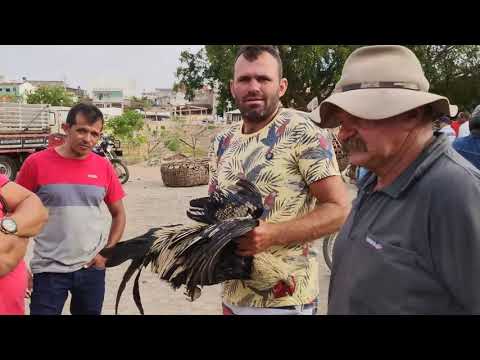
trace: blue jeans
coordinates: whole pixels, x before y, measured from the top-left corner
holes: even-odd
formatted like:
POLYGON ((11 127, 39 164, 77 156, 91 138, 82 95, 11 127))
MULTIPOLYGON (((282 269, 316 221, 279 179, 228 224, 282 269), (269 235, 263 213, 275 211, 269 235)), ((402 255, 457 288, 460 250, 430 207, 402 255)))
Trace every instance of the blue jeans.
POLYGON ((105 290, 105 269, 99 269, 92 266, 69 273, 39 273, 33 275, 33 289, 31 297, 30 310, 30 315, 61 315, 69 290, 71 295, 70 311, 72 315, 100 315, 103 305, 105 290))

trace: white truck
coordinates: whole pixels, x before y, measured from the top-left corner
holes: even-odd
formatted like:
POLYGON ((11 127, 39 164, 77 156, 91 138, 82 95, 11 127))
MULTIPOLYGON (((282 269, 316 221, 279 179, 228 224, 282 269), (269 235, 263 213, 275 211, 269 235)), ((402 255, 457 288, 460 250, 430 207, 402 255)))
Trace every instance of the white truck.
POLYGON ((59 123, 56 115, 49 105, 39 104, 0 103, 0 174, 14 180, 19 169, 24 160, 32 153, 45 149, 48 145, 49 137, 52 133, 52 129, 59 123))

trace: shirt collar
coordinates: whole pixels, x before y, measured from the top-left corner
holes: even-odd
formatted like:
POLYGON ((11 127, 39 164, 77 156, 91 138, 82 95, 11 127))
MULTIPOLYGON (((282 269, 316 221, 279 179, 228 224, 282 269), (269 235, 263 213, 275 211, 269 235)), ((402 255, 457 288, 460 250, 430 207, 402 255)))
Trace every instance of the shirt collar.
MULTIPOLYGON (((397 198, 414 183, 425 174, 425 173, 438 158, 447 150, 450 145, 446 134, 436 133, 434 135, 435 138, 433 142, 427 146, 417 158, 410 164, 408 168, 403 171, 391 184, 378 191, 384 193, 393 198, 397 198)), ((376 175, 372 173, 362 186, 363 190, 375 186, 371 184, 376 183, 377 177, 376 175)))

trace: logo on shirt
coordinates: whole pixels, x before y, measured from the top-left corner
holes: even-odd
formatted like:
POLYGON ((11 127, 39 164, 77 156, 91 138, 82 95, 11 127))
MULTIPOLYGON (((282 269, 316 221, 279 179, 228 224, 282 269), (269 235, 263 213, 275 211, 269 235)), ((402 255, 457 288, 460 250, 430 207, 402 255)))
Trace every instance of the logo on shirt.
POLYGON ((368 236, 366 238, 366 242, 371 245, 377 250, 381 250, 383 247, 383 246, 374 240, 372 239, 368 236))
POLYGON ((97 175, 93 174, 88 174, 87 177, 90 178, 96 179, 99 177, 97 175))

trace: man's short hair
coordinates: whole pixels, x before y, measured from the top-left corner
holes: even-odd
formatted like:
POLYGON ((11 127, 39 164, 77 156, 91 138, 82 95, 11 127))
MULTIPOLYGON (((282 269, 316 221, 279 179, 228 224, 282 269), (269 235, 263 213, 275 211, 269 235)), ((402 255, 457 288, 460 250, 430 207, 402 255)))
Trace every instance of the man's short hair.
POLYGON ((262 53, 266 52, 273 56, 277 60, 279 71, 279 78, 283 78, 283 67, 279 52, 278 47, 271 45, 242 45, 237 52, 234 64, 236 63, 239 57, 243 55, 248 61, 252 62, 256 60, 262 53))
POLYGON ((91 126, 98 121, 102 121, 102 127, 104 120, 103 115, 101 111, 95 106, 91 104, 83 103, 78 103, 71 108, 67 116, 66 123, 70 126, 76 125, 76 116, 80 113, 87 121, 91 126))

